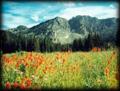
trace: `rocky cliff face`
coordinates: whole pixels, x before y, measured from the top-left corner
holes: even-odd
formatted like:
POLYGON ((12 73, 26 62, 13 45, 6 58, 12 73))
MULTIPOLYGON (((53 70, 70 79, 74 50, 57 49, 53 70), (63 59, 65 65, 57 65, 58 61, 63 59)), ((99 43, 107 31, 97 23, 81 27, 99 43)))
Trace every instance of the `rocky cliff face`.
POLYGON ((57 43, 60 42, 62 44, 66 43, 70 43, 71 41, 71 39, 69 39, 70 35, 70 27, 68 21, 66 19, 58 17, 55 18, 50 20, 49 20, 45 22, 41 23, 40 24, 29 29, 29 33, 31 33, 31 32, 35 34, 35 35, 40 37, 43 38, 47 37, 51 39, 53 43, 57 43))

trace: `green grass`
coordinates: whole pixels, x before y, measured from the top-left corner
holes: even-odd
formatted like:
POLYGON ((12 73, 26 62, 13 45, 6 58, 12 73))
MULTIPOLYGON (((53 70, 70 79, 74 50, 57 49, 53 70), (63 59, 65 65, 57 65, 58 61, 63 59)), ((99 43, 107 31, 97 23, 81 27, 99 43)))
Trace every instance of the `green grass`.
MULTIPOLYGON (((115 77, 116 72, 117 60, 116 55, 115 55, 110 59, 112 53, 114 52, 112 51, 103 51, 101 52, 69 52, 71 53, 64 52, 60 52, 59 55, 61 56, 60 59, 56 59, 56 54, 59 52, 47 53, 43 53, 45 54, 40 53, 32 52, 33 60, 31 61, 35 64, 36 59, 33 58, 36 56, 42 55, 44 59, 45 63, 42 64, 37 67, 41 66, 40 67, 40 68, 37 73, 38 74, 35 74, 36 68, 31 65, 33 64, 28 64, 31 66, 23 68, 22 69, 26 71, 22 73, 24 74, 20 74, 20 72, 14 70, 16 70, 23 71, 20 69, 15 68, 15 65, 18 60, 26 58, 24 57, 29 53, 25 52, 22 52, 22 54, 17 53, 7 54, 3 55, 9 58, 11 58, 12 58, 14 54, 17 55, 17 58, 13 60, 11 59, 11 61, 15 61, 12 63, 14 64, 4 63, 6 61, 2 60, 3 64, 2 77, 3 75, 2 83, 4 87, 6 82, 10 82, 12 85, 15 81, 18 82, 20 85, 22 78, 27 77, 32 81, 30 88, 44 88, 42 87, 49 88, 91 88, 117 88, 118 86, 118 82, 115 77), (110 60, 110 64, 108 66, 110 71, 108 76, 105 75, 104 71, 107 66, 108 60, 111 59, 110 60), (53 68, 53 73, 48 70, 45 74, 43 71, 47 65, 53 68), (63 58, 64 59, 66 60, 65 63, 62 63, 63 58), (53 64, 48 64, 51 62, 53 62, 53 64), (34 78, 32 78, 32 75, 34 75, 34 78)), ((26 62, 26 60, 30 62, 28 59, 25 59, 26 62)))

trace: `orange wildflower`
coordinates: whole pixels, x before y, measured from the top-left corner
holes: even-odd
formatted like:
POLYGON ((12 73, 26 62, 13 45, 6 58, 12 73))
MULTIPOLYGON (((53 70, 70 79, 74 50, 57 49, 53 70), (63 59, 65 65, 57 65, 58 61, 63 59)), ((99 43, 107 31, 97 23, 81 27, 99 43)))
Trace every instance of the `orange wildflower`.
POLYGON ((110 64, 110 60, 108 60, 108 66, 110 64))
POLYGON ((25 84, 24 83, 27 78, 26 77, 21 80, 21 84, 25 84))
POLYGON ((104 71, 105 75, 108 76, 109 74, 109 68, 107 66, 104 71))
POLYGON ((97 50, 97 48, 95 47, 91 50, 94 52, 98 51, 97 50))
POLYGON ((54 64, 52 63, 54 62, 50 62, 50 65, 54 64))
POLYGON ((17 69, 19 67, 19 63, 17 63, 16 66, 17 69))
POLYGON ((63 60, 63 63, 65 63, 66 59, 65 61, 65 57, 63 60))
POLYGON ((44 68, 43 73, 46 74, 46 70, 44 68))
POLYGON ((9 58, 5 58, 5 62, 8 63, 10 62, 9 58))
POLYGON ((23 84, 21 84, 20 87, 20 89, 25 89, 25 85, 23 84))
POLYGON ((28 63, 27 62, 23 65, 28 66, 28 63))

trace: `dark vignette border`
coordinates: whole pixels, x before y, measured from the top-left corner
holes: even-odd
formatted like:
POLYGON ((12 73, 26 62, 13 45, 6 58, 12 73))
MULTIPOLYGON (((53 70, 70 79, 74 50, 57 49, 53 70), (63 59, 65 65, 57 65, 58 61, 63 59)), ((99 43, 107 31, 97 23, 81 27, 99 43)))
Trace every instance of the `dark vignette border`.
MULTIPOLYGON (((119 24, 120 26, 119 21, 119 17, 118 19, 118 30, 116 36, 116 42, 115 40, 117 48, 117 54, 118 52, 117 57, 117 65, 119 80, 118 85, 119 87, 116 89, 109 89, 103 88, 99 89, 93 88, 89 89, 85 88, 75 88, 77 89, 71 88, 64 88, 66 89, 58 88, 49 88, 35 89, 31 89, 32 90, 36 90, 34 91, 39 90, 46 90, 44 91, 49 90, 57 90, 55 91, 60 90, 66 90, 64 91, 69 90, 82 90, 80 91, 89 90, 87 91, 92 90, 104 90, 102 91, 106 90, 105 91, 109 90, 107 91, 112 90, 110 91, 119 90, 120 89, 120 33, 119 24)), ((119 3, 119 0, 2 0, 0 3, 0 32, 1 30, 2 24, 2 2, 50 2, 48 3, 55 2, 66 2, 70 1, 77 2, 81 1, 82 2, 95 2, 93 1, 100 2, 115 2, 119 3)), ((8 89, 2 89, 2 83, 1 85, 2 79, 2 65, 1 58, 2 54, 0 52, 0 90, 9 91, 8 89)), ((119 16, 119 12, 120 6, 118 6, 118 16, 119 16)), ((0 39, 2 39, 1 36, 1 32, 0 33, 0 39)), ((30 89, 26 89, 24 90, 29 91, 30 89)), ((1 47, 1 43, 0 41, 0 45, 1 47)), ((11 91, 13 91, 12 88, 11 91)))

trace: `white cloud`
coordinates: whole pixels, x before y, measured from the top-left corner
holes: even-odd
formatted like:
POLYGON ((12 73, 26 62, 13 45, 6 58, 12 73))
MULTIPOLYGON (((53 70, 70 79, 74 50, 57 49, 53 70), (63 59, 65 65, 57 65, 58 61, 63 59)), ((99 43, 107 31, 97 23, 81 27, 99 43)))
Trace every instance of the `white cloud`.
POLYGON ((72 7, 76 6, 75 2, 68 2, 63 4, 65 5, 63 6, 68 7, 72 7))
POLYGON ((44 9, 40 10, 42 9, 38 10, 39 9, 34 10, 28 9, 30 8, 24 9, 19 9, 19 10, 14 7, 15 8, 10 9, 7 13, 3 13, 2 15, 2 19, 3 23, 2 21, 2 26, 7 26, 9 28, 14 28, 20 25, 24 25, 28 27, 33 27, 31 26, 41 23, 39 22, 41 17, 39 16, 41 15, 46 11, 44 9))
POLYGON ((113 9, 118 8, 118 4, 116 3, 111 4, 108 6, 111 8, 115 8, 113 9))
POLYGON ((112 8, 116 7, 112 4, 109 6, 112 8))
POLYGON ((32 27, 39 24, 39 22, 35 22, 37 23, 33 23, 26 25, 28 28, 32 27))
MULTIPOLYGON (((19 7, 19 8, 15 5, 13 8, 11 5, 11 9, 7 10, 4 10, 10 13, 11 14, 15 14, 21 16, 30 18, 36 22, 40 21, 39 20, 40 15, 41 15, 46 11, 46 7, 45 9, 35 8, 31 7, 33 6, 29 7, 31 6, 28 7, 27 4, 25 8, 25 6, 23 7, 19 7)), ((16 17, 16 16, 15 15, 15 17, 16 17)))
POLYGON ((45 4, 45 6, 43 4, 41 4, 39 6, 39 2, 36 6, 36 4, 31 5, 33 4, 22 5, 22 6, 16 3, 10 4, 12 6, 8 6, 10 7, 10 9, 2 10, 4 11, 2 15, 3 17, 3 22, 2 27, 3 25, 10 28, 18 27, 16 26, 21 25, 26 25, 24 26, 30 27, 34 25, 38 24, 43 21, 54 18, 58 16, 65 18, 69 20, 69 19, 78 15, 88 15, 94 17, 96 17, 100 19, 114 17, 118 17, 117 11, 118 12, 117 8, 117 4, 113 3, 108 6, 88 6, 90 5, 84 6, 83 3, 78 3, 72 2, 62 3, 62 6, 60 2, 59 3, 49 4, 45 4), (42 5, 45 7, 43 8, 42 5))
POLYGON ((43 18, 45 20, 47 20, 57 17, 57 14, 55 14, 53 15, 44 16, 43 18))
POLYGON ((32 19, 36 22, 38 22, 40 18, 40 16, 45 12, 44 8, 43 10, 35 11, 33 12, 35 13, 31 12, 33 14, 30 14, 31 19, 32 19))
POLYGON ((35 15, 31 16, 31 20, 32 19, 37 22, 39 20, 39 16, 34 14, 35 15))
POLYGON ((9 28, 14 28, 20 25, 24 25, 28 27, 31 27, 29 26, 34 25, 38 23, 33 23, 32 21, 32 24, 30 19, 29 21, 29 18, 18 16, 14 16, 11 14, 7 14, 6 12, 3 16, 3 23, 2 21, 3 25, 4 25, 8 27, 9 28))
POLYGON ((67 8, 63 10, 59 13, 59 16, 64 18, 69 19, 77 15, 88 15, 94 17, 96 17, 100 19, 103 18, 118 17, 117 14, 117 9, 108 7, 100 6, 88 6, 84 7, 79 7, 71 8, 67 8))

